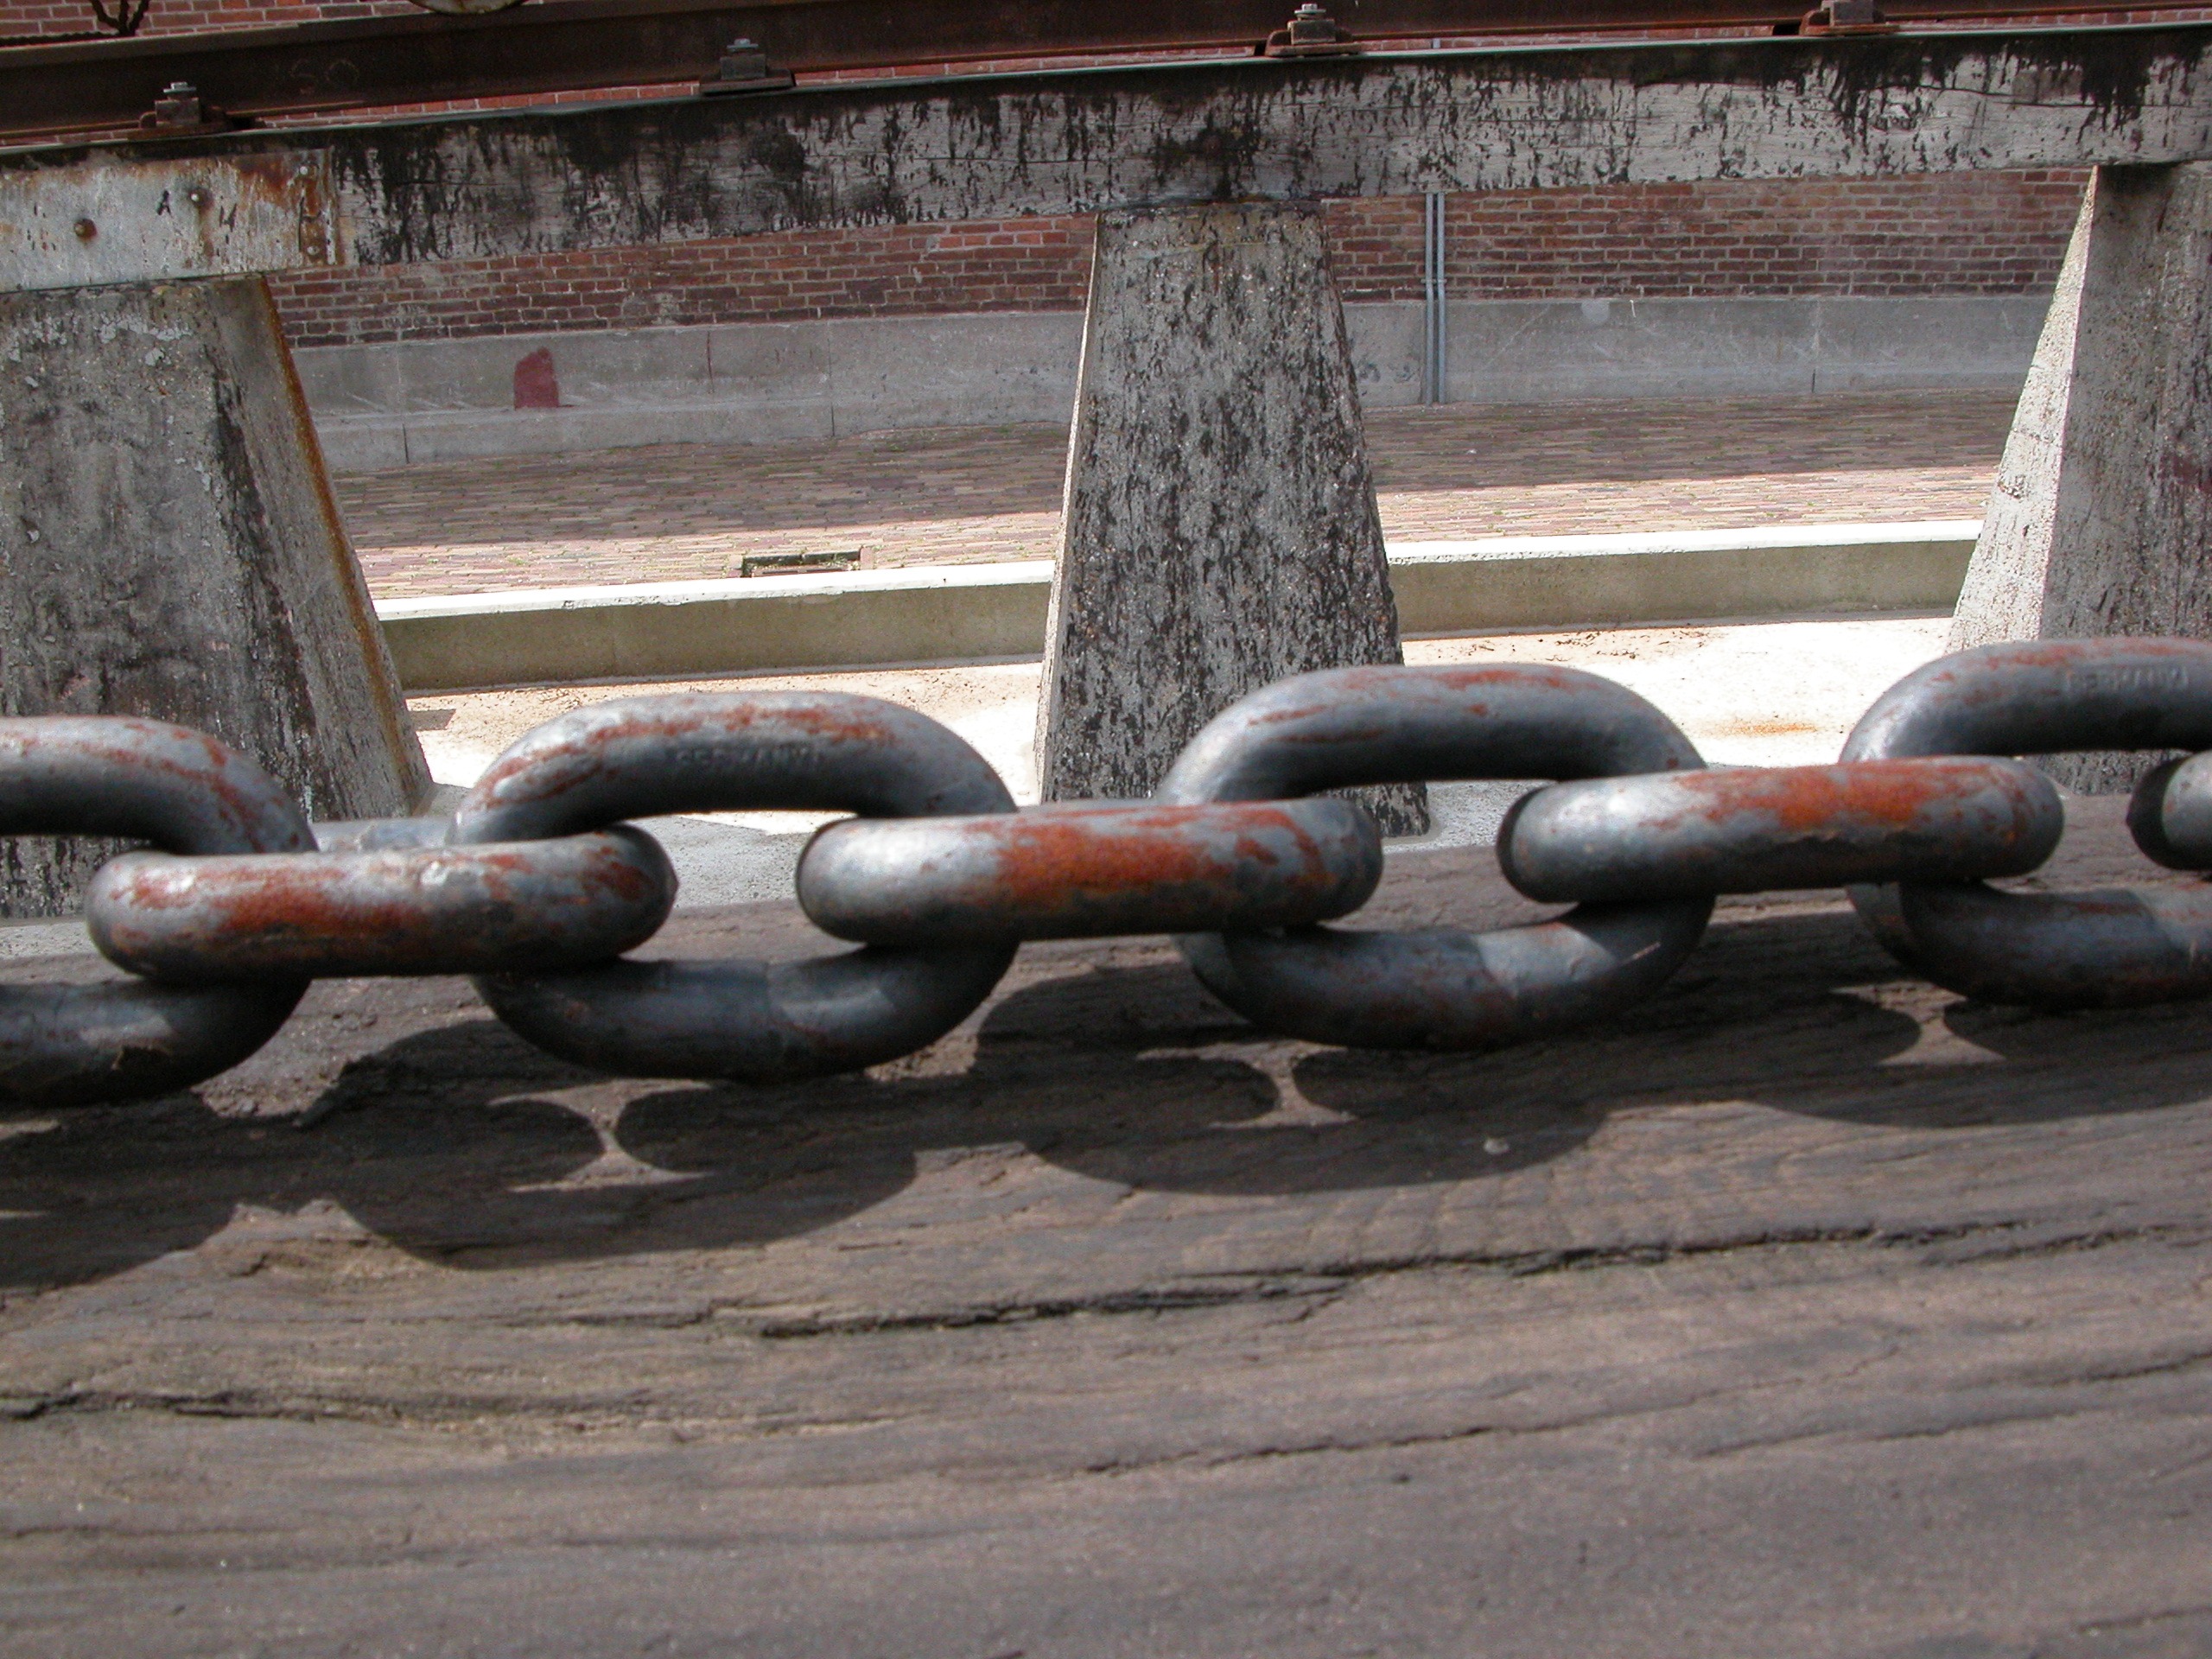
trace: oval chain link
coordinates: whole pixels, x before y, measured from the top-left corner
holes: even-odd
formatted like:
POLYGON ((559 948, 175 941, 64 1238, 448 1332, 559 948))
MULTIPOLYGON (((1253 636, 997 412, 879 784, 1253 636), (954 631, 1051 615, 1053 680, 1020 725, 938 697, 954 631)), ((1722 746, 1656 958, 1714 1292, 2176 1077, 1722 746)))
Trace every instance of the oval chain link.
POLYGON ((848 821, 824 828, 807 846, 796 874, 798 902, 817 925, 839 938, 880 944, 1051 939, 1299 925, 1344 915, 1366 902, 1382 874, 1382 837, 1370 814, 1348 800, 1315 799, 1199 806, 1105 803, 1055 804, 982 817, 848 821))
MULTIPOLYGON (((2212 888, 2126 888, 2075 893, 2009 893, 1975 880, 1911 881, 1849 889, 1861 918, 1898 960, 1949 990, 1993 1001, 2055 1007, 2120 1007, 2196 997, 2212 991, 2212 888)), ((1942 658, 1906 677, 1871 706, 1845 743, 1846 761, 1923 755, 2023 755, 2097 750, 2204 749, 2212 747, 2212 646, 2183 640, 2117 639, 1992 645, 1942 658)))
POLYGON ((1828 887, 1869 881, 1967 880, 2024 874, 2043 864, 2061 839, 2064 811, 2054 785, 2027 766, 2006 760, 1943 759, 1853 763, 1827 766, 1719 769, 1565 783, 1532 792, 1510 810, 1498 836, 1501 866, 1509 880, 1525 895, 1545 902, 1588 902, 1828 887))
MULTIPOLYGON (((1712 908, 1710 895, 1579 906, 1559 919, 1480 933, 1450 929, 1361 933, 1317 926, 1287 931, 1184 935, 1176 941, 1192 969, 1216 995, 1255 1023, 1313 1041, 1351 1046, 1463 1050, 1494 1046, 1570 1027, 1618 1010, 1656 990, 1697 945, 1712 908)), ((1372 784, 1648 773, 1702 767, 1695 747, 1659 710, 1623 686, 1572 669, 1511 664, 1481 668, 1380 667, 1325 671, 1280 682, 1236 703, 1199 732, 1163 781, 1160 798, 1177 802, 1255 799, 1372 784)))
MULTIPOLYGON (((626 826, 592 834, 473 847, 440 845, 197 858, 136 853, 110 861, 87 890, 86 923, 97 947, 129 971, 173 982, 203 982, 283 975, 316 977, 548 971, 606 960, 648 940, 672 910, 677 880, 664 849, 645 831, 626 826)), ((425 820, 442 838, 444 823, 425 820)))
MULTIPOLYGON (((995 772, 957 735, 918 713, 878 699, 835 693, 761 692, 682 695, 623 699, 566 715, 529 733, 499 758, 455 810, 451 840, 463 847, 574 835, 635 816, 724 810, 836 810, 891 817, 1012 812, 1014 802, 995 772)), ((898 1058, 937 1039, 982 1003, 1012 961, 1011 941, 982 944, 868 945, 844 955, 791 963, 618 960, 562 972, 483 975, 474 982, 493 1013, 527 1039, 571 1062, 628 1075, 776 1081, 858 1069, 898 1058)))
POLYGON ((2164 762, 2147 773, 2133 792, 2126 819, 2133 837, 2145 855, 2165 868, 2190 872, 2212 871, 2212 754, 2195 754, 2164 762))
MULTIPOLYGON (((143 840, 180 855, 283 854, 311 849, 315 839, 303 811, 264 771, 210 736, 183 727, 132 718, 52 716, 0 720, 0 835, 102 835, 143 840)), ((118 983, 0 985, 0 1101, 36 1107, 68 1106, 154 1096, 191 1086, 245 1060, 280 1029, 305 991, 305 978, 275 976, 245 983, 162 984, 140 978, 118 983)))

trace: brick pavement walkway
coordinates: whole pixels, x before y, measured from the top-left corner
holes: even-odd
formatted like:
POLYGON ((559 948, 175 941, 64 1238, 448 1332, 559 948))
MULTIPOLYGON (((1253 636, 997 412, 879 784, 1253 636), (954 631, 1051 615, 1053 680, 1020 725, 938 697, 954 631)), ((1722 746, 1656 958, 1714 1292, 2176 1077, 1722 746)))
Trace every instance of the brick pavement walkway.
MULTIPOLYGON (((1029 426, 891 432, 800 446, 677 445, 428 466, 336 480, 341 506, 375 594, 392 596, 739 575, 746 555, 856 550, 863 568, 1048 557, 1055 549, 1065 460, 1065 429, 1029 426)), ((1471 405, 1376 412, 1369 421, 1383 524, 1392 540, 1977 517, 2012 412, 2011 396, 1918 392, 1787 400, 1611 403, 1523 407, 1471 405)))

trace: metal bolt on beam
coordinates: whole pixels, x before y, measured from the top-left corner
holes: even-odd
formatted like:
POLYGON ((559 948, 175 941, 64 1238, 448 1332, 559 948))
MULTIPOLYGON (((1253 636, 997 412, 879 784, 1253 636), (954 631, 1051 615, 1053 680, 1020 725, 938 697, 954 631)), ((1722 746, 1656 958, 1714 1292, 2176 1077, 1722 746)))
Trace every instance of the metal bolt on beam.
POLYGON ((1322 5, 1306 0, 1283 29, 1271 32, 1262 49, 1263 55, 1277 58, 1295 58, 1351 55, 1363 49, 1344 35, 1332 16, 1322 5))
POLYGON ((700 96, 721 96, 748 92, 785 90, 795 85, 793 73, 771 67, 765 51, 753 40, 741 37, 729 42, 720 60, 715 74, 700 82, 697 90, 700 96))
POLYGON ((1808 14, 1801 23, 1802 33, 1810 35, 1874 35, 1895 33, 1899 25, 1888 20, 1871 0, 1831 0, 1829 4, 1808 14))
POLYGON ((231 130, 255 124, 250 118, 230 116, 228 112, 203 100, 196 86, 188 80, 172 81, 149 112, 140 117, 140 128, 162 135, 194 135, 231 130))

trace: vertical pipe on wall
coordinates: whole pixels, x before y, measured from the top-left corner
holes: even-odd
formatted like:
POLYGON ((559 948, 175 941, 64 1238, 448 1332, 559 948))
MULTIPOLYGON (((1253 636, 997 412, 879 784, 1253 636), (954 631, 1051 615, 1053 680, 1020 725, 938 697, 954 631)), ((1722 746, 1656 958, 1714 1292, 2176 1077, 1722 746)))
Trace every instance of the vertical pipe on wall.
POLYGON ((1429 192, 1425 200, 1424 245, 1424 304, 1425 340, 1423 397, 1426 404, 1439 404, 1447 401, 1445 264, 1445 194, 1429 192))

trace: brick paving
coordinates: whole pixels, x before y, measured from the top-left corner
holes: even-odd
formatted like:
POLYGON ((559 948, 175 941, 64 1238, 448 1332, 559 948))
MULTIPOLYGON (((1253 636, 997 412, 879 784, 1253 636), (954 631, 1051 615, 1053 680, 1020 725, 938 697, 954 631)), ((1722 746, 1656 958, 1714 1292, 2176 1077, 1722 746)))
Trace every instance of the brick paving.
MULTIPOLYGON (((895 431, 800 446, 675 445, 446 464, 337 479, 337 493, 373 593, 380 596, 469 594, 517 588, 737 576, 747 555, 856 551, 862 569, 1050 557, 1057 542, 1065 460, 1065 429, 1026 427, 895 431)), ((2012 415, 2011 396, 1919 392, 1788 400, 1642 402, 1384 410, 1369 419, 1383 526, 1392 541, 1975 517, 1981 512, 2012 415)))

